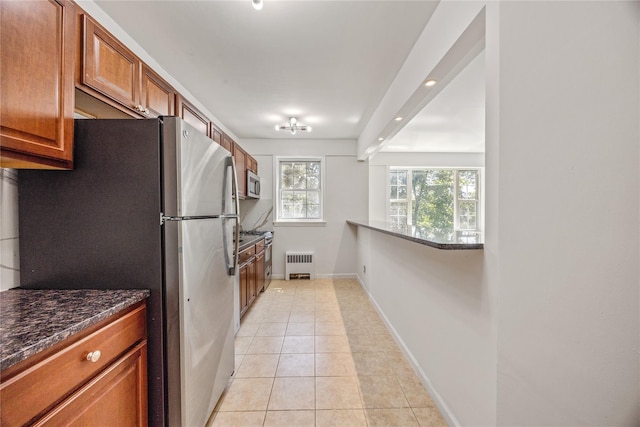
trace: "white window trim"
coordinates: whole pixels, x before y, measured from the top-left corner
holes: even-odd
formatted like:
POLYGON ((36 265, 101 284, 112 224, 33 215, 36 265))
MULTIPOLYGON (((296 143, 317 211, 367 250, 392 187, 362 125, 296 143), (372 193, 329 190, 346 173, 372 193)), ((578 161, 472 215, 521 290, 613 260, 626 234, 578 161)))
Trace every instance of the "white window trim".
MULTIPOLYGON (((408 171, 407 178, 407 220, 409 225, 413 224, 411 205, 411 193, 409 190, 409 183, 412 179, 412 174, 414 170, 454 170, 454 188, 457 194, 458 174, 458 170, 474 170, 478 171, 478 186, 476 218, 476 232, 483 232, 484 228, 484 186, 485 182, 484 177, 484 168, 476 166, 466 167, 462 166, 458 167, 420 166, 387 166, 386 183, 386 195, 385 200, 387 221, 389 221, 389 214, 391 205, 390 192, 390 172, 396 170, 404 170, 408 171)), ((459 200, 456 193, 454 196, 454 230, 465 231, 471 230, 459 230, 458 206, 459 200)))
POLYGON ((275 219, 273 223, 275 227, 290 226, 325 226, 326 222, 324 214, 325 198, 325 156, 276 156, 274 163, 274 168, 273 175, 275 184, 273 198, 275 206, 275 219), (301 162, 320 161, 320 219, 298 219, 280 218, 280 161, 292 162, 299 161, 301 162))

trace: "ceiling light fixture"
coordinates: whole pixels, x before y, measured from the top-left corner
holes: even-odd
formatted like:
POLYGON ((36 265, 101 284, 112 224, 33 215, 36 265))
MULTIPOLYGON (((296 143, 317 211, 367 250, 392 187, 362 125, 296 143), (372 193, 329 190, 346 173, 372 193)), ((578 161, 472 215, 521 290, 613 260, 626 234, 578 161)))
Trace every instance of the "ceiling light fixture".
POLYGON ((378 140, 378 141, 382 141, 385 139, 383 137, 379 137, 378 140))
POLYGON ((430 79, 426 81, 425 84, 426 87, 430 87, 434 86, 437 82, 437 81, 433 79, 430 79))
POLYGON ((261 10, 263 7, 263 0, 252 0, 252 4, 255 10, 261 10))
POLYGON ((393 119, 396 121, 402 121, 403 119, 403 117, 399 116, 398 116, 393 119))
POLYGON ((296 117, 290 117, 288 123, 285 125, 275 125, 275 129, 279 131, 282 130, 289 130, 292 134, 296 134, 297 131, 305 131, 309 132, 313 129, 309 126, 299 124, 296 117))

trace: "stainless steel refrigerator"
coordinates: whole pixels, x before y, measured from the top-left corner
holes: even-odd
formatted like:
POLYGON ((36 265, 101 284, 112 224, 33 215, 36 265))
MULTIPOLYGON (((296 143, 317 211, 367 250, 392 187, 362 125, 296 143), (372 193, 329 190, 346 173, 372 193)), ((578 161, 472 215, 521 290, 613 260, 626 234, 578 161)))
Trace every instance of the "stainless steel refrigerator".
POLYGON ((157 119, 127 120, 75 120, 75 171, 20 170, 19 175, 19 209, 21 286, 27 288, 84 288, 151 289, 148 304, 149 425, 197 427, 205 424, 234 370, 233 279, 236 270, 238 203, 232 196, 237 181, 231 154, 177 117, 162 117, 157 119))

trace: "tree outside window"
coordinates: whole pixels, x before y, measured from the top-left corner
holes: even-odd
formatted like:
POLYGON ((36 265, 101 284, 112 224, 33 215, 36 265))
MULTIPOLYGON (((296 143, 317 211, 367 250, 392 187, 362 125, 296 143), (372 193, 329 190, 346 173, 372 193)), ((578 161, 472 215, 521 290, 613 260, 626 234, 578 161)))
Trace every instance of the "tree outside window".
POLYGON ((462 170, 444 169, 406 168, 408 169, 392 168, 389 177, 390 201, 389 221, 396 225, 415 225, 425 227, 437 233, 449 232, 453 230, 477 230, 478 225, 479 179, 479 171, 475 169, 462 170))

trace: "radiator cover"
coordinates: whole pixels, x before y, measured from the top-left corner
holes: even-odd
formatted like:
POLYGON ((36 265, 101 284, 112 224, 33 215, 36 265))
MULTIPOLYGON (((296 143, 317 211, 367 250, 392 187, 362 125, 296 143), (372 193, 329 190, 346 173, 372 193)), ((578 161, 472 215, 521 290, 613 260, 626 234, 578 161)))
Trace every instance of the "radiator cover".
POLYGON ((308 274, 311 280, 315 279, 315 269, 314 264, 315 256, 313 252, 301 252, 287 251, 285 258, 285 280, 290 280, 290 276, 293 274, 297 275, 300 274, 308 274))

